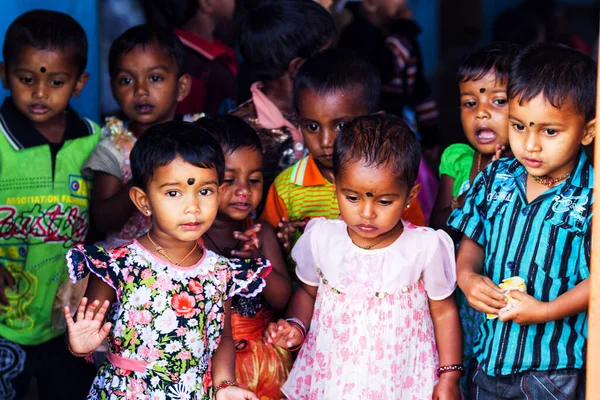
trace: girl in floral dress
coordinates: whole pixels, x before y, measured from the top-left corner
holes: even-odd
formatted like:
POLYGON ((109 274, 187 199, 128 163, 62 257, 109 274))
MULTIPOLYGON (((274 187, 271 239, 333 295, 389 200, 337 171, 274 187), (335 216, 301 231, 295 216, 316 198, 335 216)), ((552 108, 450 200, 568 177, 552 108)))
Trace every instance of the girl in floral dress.
POLYGON ((129 191, 133 184, 131 179, 130 153, 135 142, 152 125, 174 119, 176 106, 189 94, 191 77, 183 72, 183 45, 172 30, 149 25, 140 25, 129 29, 113 42, 109 56, 109 68, 113 95, 127 119, 123 121, 115 117, 108 117, 102 131, 103 137, 92 153, 83 169, 83 174, 93 180, 93 197, 92 206, 93 226, 108 236, 99 244, 106 248, 114 248, 127 243, 148 231, 150 224, 150 218, 140 213, 129 199, 129 191))
POLYGON ((235 349, 231 334, 231 296, 236 295, 252 297, 260 291, 270 270, 270 263, 263 259, 240 261, 226 259, 203 247, 201 236, 215 220, 224 168, 224 156, 219 144, 199 126, 183 122, 166 122, 152 127, 138 140, 131 153, 131 161, 134 185, 130 192, 131 199, 139 211, 151 217, 152 225, 149 232, 128 244, 109 251, 93 246, 80 246, 71 250, 66 257, 72 279, 76 281, 89 274, 90 278, 86 294, 78 308, 75 322, 65 307, 70 350, 76 356, 88 356, 108 336, 109 352, 94 381, 87 399, 208 399, 209 381, 213 383, 217 399, 258 399, 253 393, 238 386, 235 380, 235 349), (106 313, 107 323, 102 323, 106 313))
POLYGON ((204 236, 206 247, 223 256, 244 258, 258 257, 261 252, 271 262, 273 269, 266 281, 266 285, 261 294, 251 298, 239 296, 234 296, 232 304, 232 323, 233 337, 236 347, 236 379, 250 390, 254 391, 261 400, 280 399, 284 396, 279 389, 286 380, 293 361, 291 353, 285 348, 265 345, 262 340, 262 334, 269 323, 276 320, 277 312, 284 311, 291 295, 291 284, 275 231, 267 222, 259 221, 255 224, 251 215, 261 201, 263 181, 263 158, 261 141, 255 131, 241 119, 230 115, 202 120, 203 125, 210 124, 214 126, 211 132, 218 132, 217 138, 225 154, 225 171, 224 184, 216 220, 204 236))
POLYGON ((288 399, 460 399, 458 381, 464 370, 462 363, 462 337, 458 311, 453 295, 457 283, 452 240, 445 232, 415 226, 400 219, 402 211, 418 193, 420 186, 415 184, 420 158, 420 146, 414 135, 399 118, 386 115, 358 117, 343 128, 335 140, 333 162, 336 189, 342 220, 316 219, 310 222, 292 252, 300 285, 292 297, 286 319, 270 324, 264 335, 264 342, 277 346, 301 350, 282 390, 288 399))

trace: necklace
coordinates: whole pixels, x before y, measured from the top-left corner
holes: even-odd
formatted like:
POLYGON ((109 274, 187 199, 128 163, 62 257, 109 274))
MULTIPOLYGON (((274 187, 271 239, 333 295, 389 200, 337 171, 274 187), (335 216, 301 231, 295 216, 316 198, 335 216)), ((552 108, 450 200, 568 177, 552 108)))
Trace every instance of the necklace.
POLYGON ((393 229, 386 234, 385 233, 384 237, 374 243, 365 246, 357 245, 359 247, 366 250, 369 250, 375 246, 379 244, 393 235, 397 230, 402 229, 403 229, 403 225, 401 223, 399 226, 393 229))
POLYGON ((480 171, 481 172, 482 153, 480 151, 478 154, 477 175, 480 171))
POLYGON ((237 249, 241 242, 239 239, 233 248, 233 249, 224 248, 226 249, 221 249, 208 233, 209 232, 205 232, 204 235, 208 238, 220 255, 227 257, 231 256, 231 251, 236 250, 238 250, 237 249))
POLYGON ((555 178, 553 178, 547 175, 541 176, 540 177, 532 175, 533 180, 538 183, 548 187, 549 188, 550 188, 555 184, 559 182, 568 178, 570 174, 569 173, 555 178))
POLYGON ((147 235, 147 236, 149 240, 155 248, 157 252, 163 256, 165 258, 171 263, 177 266, 181 265, 185 260, 189 258, 196 249, 198 247, 197 240, 194 244, 194 246, 190 252, 182 259, 178 262, 173 261, 168 255, 164 249, 164 248, 156 244, 151 237, 149 232, 148 230, 147 235))

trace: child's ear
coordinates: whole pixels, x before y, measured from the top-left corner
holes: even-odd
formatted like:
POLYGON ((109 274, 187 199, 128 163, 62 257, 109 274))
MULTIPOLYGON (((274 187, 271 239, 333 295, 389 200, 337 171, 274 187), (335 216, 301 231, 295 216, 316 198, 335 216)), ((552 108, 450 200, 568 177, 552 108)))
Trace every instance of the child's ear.
POLYGON ((294 80, 297 73, 300 68, 304 63, 306 59, 298 57, 295 57, 288 65, 288 73, 293 81, 294 80))
POLYGON ((0 62, 0 76, 2 80, 3 87, 8 90, 7 73, 6 69, 6 65, 4 62, 0 62))
POLYGON ((596 133, 595 124, 596 126, 596 119, 593 119, 586 124, 584 128, 584 135, 581 142, 582 145, 586 146, 592 143, 595 137, 596 133))
POLYGON ((184 100, 189 94, 191 90, 192 82, 191 76, 187 73, 184 73, 178 80, 178 93, 177 102, 180 102, 184 100))
POLYGON ((89 73, 85 72, 84 72, 82 73, 81 73, 73 90, 72 96, 74 97, 78 97, 81 92, 88 81, 89 79, 89 73))
POLYGON ((129 192, 129 197, 136 207, 142 214, 146 216, 150 216, 152 212, 147 196, 144 190, 134 185, 129 192))
POLYGON ((405 207, 407 208, 410 206, 414 199, 416 199, 421 189, 422 185, 418 183, 412 186, 409 192, 405 203, 405 207))

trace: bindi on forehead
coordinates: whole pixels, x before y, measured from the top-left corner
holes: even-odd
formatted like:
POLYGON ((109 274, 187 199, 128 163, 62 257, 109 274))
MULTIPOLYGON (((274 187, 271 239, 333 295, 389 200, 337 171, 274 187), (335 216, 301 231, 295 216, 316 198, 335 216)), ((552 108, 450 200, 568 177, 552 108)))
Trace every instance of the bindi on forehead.
POLYGON ((484 88, 480 88, 479 91, 481 94, 485 93, 486 91, 486 89, 484 88))
POLYGON ((366 192, 366 196, 369 197, 373 197, 374 196, 373 193, 369 192, 366 192))
POLYGON ((43 66, 40 68, 40 72, 42 73, 46 73, 47 70, 45 66, 43 66))
POLYGON ((536 124, 534 122, 530 122, 529 125, 531 127, 532 127, 536 124))
POLYGON ((192 185, 195 183, 195 178, 188 178, 187 183, 187 184, 191 186, 192 185))

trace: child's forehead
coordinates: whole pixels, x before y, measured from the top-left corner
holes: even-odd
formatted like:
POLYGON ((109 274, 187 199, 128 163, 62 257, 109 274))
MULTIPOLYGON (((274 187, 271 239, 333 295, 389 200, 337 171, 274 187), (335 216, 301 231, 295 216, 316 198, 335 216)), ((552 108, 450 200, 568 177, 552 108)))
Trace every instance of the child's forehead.
POLYGON ((534 123, 543 121, 533 121, 534 116, 542 115, 549 118, 576 118, 586 118, 578 109, 575 102, 571 98, 560 99, 560 102, 549 99, 542 91, 536 95, 530 98, 524 98, 521 96, 517 96, 509 100, 509 105, 510 115, 514 117, 521 117, 531 119, 534 123))
POLYGON ((76 51, 72 46, 62 47, 56 47, 52 49, 39 49, 30 45, 25 45, 15 54, 11 63, 15 66, 26 64, 41 64, 37 67, 47 69, 53 67, 68 68, 72 67, 77 68, 76 57, 76 51))
POLYGON ((169 49, 165 48, 156 42, 151 42, 144 44, 139 44, 134 46, 128 50, 123 52, 118 56, 117 65, 122 67, 125 63, 129 69, 142 66, 149 63, 172 66, 175 66, 176 61, 170 53, 169 49))
POLYGON ((459 82, 459 87, 462 88, 473 86, 480 87, 499 88, 506 89, 508 84, 507 79, 503 79, 493 68, 485 73, 482 72, 474 77, 459 82))
POLYGON ((357 116, 369 113, 364 100, 364 90, 361 85, 357 84, 346 88, 327 91, 320 93, 316 90, 311 88, 306 88, 301 90, 298 95, 298 104, 301 116, 303 111, 311 111, 315 110, 322 111, 331 111, 343 109, 350 111, 353 115, 357 116))

